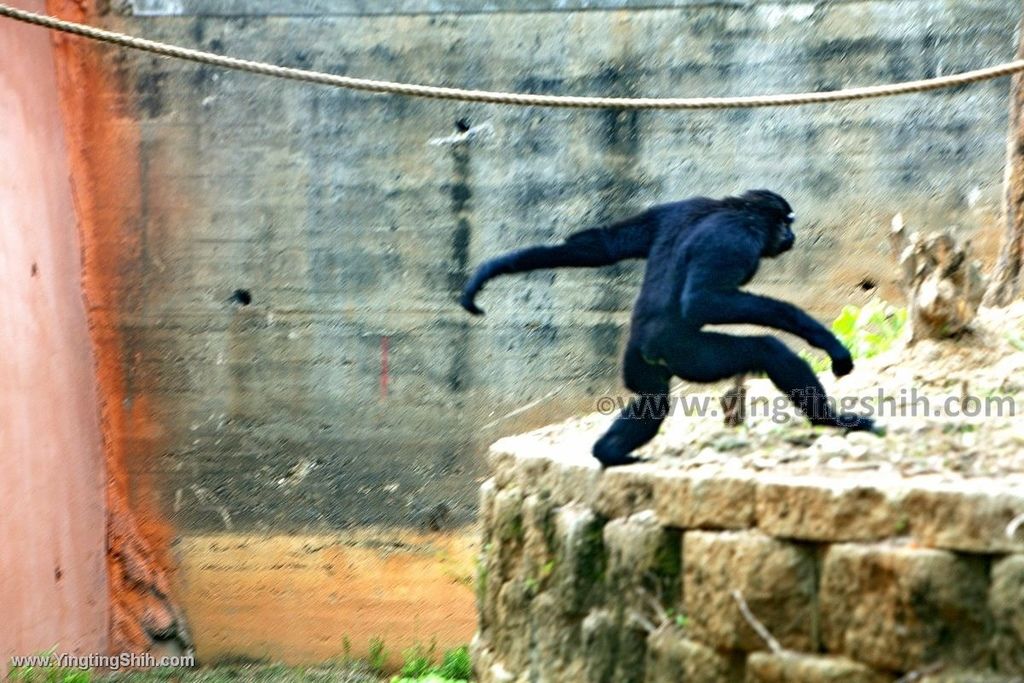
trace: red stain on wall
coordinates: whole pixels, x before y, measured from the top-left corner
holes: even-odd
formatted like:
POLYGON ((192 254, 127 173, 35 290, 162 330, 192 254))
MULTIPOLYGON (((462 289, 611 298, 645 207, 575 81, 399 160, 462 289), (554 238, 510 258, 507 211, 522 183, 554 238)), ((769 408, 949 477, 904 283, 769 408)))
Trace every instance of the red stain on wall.
MULTIPOLYGON (((79 289, 80 265, 75 218, 48 34, 8 21, 0 24, 0 176, 0 410, 0 672, 1 680, 12 656, 36 654, 54 647, 61 653, 87 654, 102 651, 106 644, 108 611, 102 486, 104 466, 86 318, 79 289)), ((42 2, 21 2, 30 9, 41 9, 42 2)))
MULTIPOLYGON (((155 491, 137 478, 128 486, 128 444, 139 438, 154 447, 154 434, 159 434, 148 414, 146 396, 136 396, 126 402, 123 349, 118 315, 126 304, 118 298, 141 286, 142 197, 138 151, 141 133, 133 112, 125 109, 121 85, 109 74, 109 48, 64 34, 52 34, 70 164, 73 191, 82 244, 83 276, 82 285, 95 357, 107 471, 107 555, 111 604, 111 651, 146 651, 161 647, 182 648, 190 645, 181 612, 174 606, 169 578, 173 565, 167 554, 174 531, 153 504, 132 500, 130 490, 155 491)), ((69 0, 47 0, 48 13, 82 23, 97 23, 93 3, 69 0)), ((132 462, 134 471, 153 471, 141 463, 132 462)), ((131 450, 131 458, 141 457, 138 447, 131 450)), ((157 448, 147 448, 144 452, 157 453, 157 448)))
POLYGON ((381 399, 386 399, 388 395, 389 381, 389 336, 381 336, 381 363, 380 386, 380 391, 381 399))

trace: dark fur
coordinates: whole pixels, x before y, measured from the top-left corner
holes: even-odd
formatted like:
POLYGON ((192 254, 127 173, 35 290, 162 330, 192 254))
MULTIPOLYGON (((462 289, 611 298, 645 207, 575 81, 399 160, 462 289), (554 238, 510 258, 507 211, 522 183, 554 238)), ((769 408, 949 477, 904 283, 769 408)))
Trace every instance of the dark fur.
POLYGON ((593 453, 606 467, 637 461, 630 453, 654 437, 667 414, 669 381, 673 375, 687 381, 709 383, 746 373, 764 372, 814 424, 853 430, 872 429, 873 423, 869 418, 832 412, 824 390, 809 365, 773 336, 736 336, 701 330, 708 324, 755 324, 790 332, 829 354, 836 377, 849 373, 853 366, 849 352, 830 331, 794 305, 739 290, 754 277, 761 258, 779 256, 793 246, 792 209, 782 197, 765 189, 719 200, 699 198, 657 206, 637 216, 606 228, 590 229, 569 236, 563 244, 522 249, 483 263, 467 284, 459 303, 472 314, 482 314, 474 299, 489 279, 501 275, 543 268, 604 266, 629 258, 647 258, 644 281, 634 307, 629 338, 622 363, 625 386, 638 395, 594 446, 593 453))

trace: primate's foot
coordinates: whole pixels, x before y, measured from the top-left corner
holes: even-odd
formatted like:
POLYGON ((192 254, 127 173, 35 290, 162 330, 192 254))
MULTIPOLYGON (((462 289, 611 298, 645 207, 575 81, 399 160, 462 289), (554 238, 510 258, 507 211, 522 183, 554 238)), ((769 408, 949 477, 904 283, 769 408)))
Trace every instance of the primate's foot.
POLYGON ((623 451, 621 447, 617 447, 613 444, 609 444, 609 439, 602 438, 596 442, 592 450, 592 454, 601 464, 603 468, 615 467, 637 463, 643 460, 629 454, 629 451, 623 451))
POLYGON ((867 431, 875 433, 879 433, 879 428, 876 427, 873 419, 851 413, 840 413, 837 417, 837 426, 846 432, 859 431, 867 431))
POLYGON ((628 455, 622 455, 605 459, 594 454, 601 464, 602 468, 614 467, 638 463, 643 461, 643 459, 628 455))

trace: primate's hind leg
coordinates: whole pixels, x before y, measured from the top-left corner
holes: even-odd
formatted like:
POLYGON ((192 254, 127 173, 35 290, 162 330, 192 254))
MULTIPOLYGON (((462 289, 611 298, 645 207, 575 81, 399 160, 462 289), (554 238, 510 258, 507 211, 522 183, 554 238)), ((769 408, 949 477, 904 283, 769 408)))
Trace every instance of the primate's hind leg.
POLYGON ((748 372, 765 372, 777 388, 787 396, 812 424, 835 427, 850 430, 871 430, 874 425, 872 419, 849 413, 836 413, 830 404, 826 393, 816 375, 807 363, 776 338, 769 336, 742 337, 702 331, 693 336, 663 344, 665 359, 673 374, 685 380, 699 382, 714 382, 748 372))
POLYGON ((628 348, 623 365, 623 371, 626 387, 637 394, 620 413, 606 433, 594 445, 591 453, 606 467, 636 463, 639 459, 629 455, 632 451, 651 440, 657 433, 669 410, 669 375, 665 367, 648 364, 637 351, 628 348))
POLYGON ((604 467, 623 465, 638 462, 639 458, 629 455, 632 451, 650 441, 657 433, 668 412, 668 398, 667 392, 663 394, 648 394, 635 397, 620 413, 606 433, 593 445, 592 453, 604 467))

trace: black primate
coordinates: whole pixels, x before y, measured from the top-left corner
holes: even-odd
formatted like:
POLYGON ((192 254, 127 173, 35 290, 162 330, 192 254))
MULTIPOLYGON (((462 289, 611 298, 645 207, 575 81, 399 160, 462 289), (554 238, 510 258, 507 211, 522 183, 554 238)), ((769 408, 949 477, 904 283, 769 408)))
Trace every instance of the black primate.
POLYGON ((757 324, 793 333, 829 355, 835 376, 847 375, 854 366, 849 352, 829 330, 792 304, 739 290, 753 278, 762 257, 776 257, 790 249, 794 242, 792 209, 781 196, 766 190, 754 190, 720 200, 698 198, 656 206, 637 216, 615 224, 572 234, 561 245, 528 247, 482 263, 465 287, 459 303, 470 313, 482 315, 474 299, 489 279, 501 275, 544 268, 605 266, 631 257, 648 259, 643 284, 635 304, 623 364, 624 385, 637 395, 593 448, 593 454, 605 467, 636 462, 630 453, 654 437, 667 414, 669 382, 672 375, 691 382, 710 383, 749 372, 763 372, 814 424, 866 431, 874 426, 870 418, 832 411, 825 392, 810 366, 774 336, 737 336, 701 330, 708 324, 757 324))

